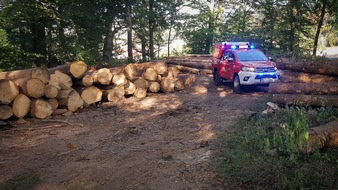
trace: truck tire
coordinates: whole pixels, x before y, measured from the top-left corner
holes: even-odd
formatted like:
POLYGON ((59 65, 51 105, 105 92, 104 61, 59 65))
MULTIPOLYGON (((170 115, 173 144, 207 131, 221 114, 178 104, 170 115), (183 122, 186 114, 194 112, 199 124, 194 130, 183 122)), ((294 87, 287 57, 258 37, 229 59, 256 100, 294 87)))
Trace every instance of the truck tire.
POLYGON ((216 86, 218 86, 222 85, 223 82, 219 75, 217 70, 216 69, 213 73, 213 79, 216 86))
POLYGON ((233 88, 234 93, 239 94, 243 93, 242 92, 242 87, 240 83, 240 80, 238 75, 237 74, 234 78, 233 83, 234 90, 233 88))

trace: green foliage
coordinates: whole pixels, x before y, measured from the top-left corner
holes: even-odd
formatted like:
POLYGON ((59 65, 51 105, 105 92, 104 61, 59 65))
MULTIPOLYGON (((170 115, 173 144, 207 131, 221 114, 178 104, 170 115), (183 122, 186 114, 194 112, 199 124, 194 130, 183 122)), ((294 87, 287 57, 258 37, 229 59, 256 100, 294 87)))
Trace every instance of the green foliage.
POLYGON ((242 118, 237 124, 233 133, 226 136, 226 141, 227 147, 224 152, 220 166, 220 172, 224 178, 228 186, 233 188, 260 189, 332 189, 338 185, 336 178, 338 171, 337 159, 338 153, 337 149, 329 149, 325 151, 316 151, 312 154, 304 154, 299 151, 300 145, 309 138, 308 129, 328 122, 338 118, 338 110, 333 108, 303 108, 291 107, 281 109, 274 113, 264 116, 258 114, 250 118, 246 117, 242 118))

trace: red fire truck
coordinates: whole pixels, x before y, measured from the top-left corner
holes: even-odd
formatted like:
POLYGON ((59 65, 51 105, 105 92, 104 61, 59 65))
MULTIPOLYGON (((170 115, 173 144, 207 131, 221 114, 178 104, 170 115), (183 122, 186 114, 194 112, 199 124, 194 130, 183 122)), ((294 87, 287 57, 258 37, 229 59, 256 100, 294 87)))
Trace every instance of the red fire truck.
POLYGON ((276 69, 276 64, 267 58, 264 53, 257 49, 251 44, 247 42, 219 42, 214 44, 213 56, 212 63, 213 79, 216 86, 222 85, 225 80, 233 81, 234 89, 235 93, 242 93, 242 87, 248 85, 267 85, 272 82, 280 81, 280 72, 276 69))

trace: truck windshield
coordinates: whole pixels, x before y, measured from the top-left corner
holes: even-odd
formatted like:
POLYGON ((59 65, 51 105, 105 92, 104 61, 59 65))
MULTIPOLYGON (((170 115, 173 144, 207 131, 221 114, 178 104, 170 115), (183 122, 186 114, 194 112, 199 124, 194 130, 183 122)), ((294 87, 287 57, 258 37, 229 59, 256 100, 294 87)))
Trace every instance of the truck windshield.
POLYGON ((242 51, 240 52, 236 52, 236 56, 238 61, 265 61, 269 60, 267 58, 262 52, 258 51, 242 51))

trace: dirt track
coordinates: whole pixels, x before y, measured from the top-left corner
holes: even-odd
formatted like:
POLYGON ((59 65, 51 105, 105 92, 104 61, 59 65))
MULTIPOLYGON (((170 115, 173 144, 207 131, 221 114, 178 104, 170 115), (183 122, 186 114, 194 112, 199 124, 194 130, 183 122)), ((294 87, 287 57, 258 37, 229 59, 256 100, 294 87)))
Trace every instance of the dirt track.
POLYGON ((0 183, 0 189, 15 187, 19 189, 142 189, 226 189, 216 174, 217 159, 224 145, 220 137, 231 129, 237 118, 245 114, 251 114, 253 108, 257 102, 261 102, 267 95, 263 91, 251 92, 240 95, 233 94, 230 84, 218 88, 213 85, 211 76, 202 76, 197 78, 195 86, 187 90, 170 94, 151 94, 140 102, 129 98, 128 102, 118 107, 111 108, 93 107, 83 109, 71 117, 58 116, 44 120, 28 119, 27 123, 21 124, 14 122, 14 129, 0 131, 0 166, 1 170, 0 183))

